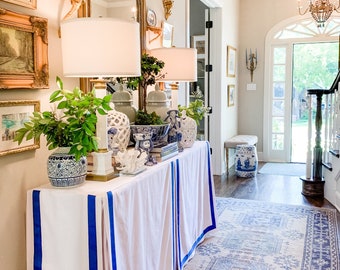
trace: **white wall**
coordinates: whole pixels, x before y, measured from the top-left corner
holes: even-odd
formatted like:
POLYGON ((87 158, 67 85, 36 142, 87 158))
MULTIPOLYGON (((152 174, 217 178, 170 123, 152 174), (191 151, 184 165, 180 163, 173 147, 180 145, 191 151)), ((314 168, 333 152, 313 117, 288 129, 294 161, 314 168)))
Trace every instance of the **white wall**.
MULTIPOLYGON (((45 146, 46 141, 42 138, 40 150, 32 151, 27 151, 22 153, 9 155, 0 157, 0 169, 1 167, 0 179, 0 269, 9 270, 19 270, 26 269, 25 217, 26 195, 27 190, 48 182, 46 170, 46 164, 49 153, 45 146)), ((63 78, 65 86, 70 88, 78 84, 78 79, 66 79, 62 77, 62 70, 60 40, 58 37, 58 26, 59 14, 65 15, 62 10, 69 7, 65 3, 65 7, 61 4, 65 1, 60 0, 50 1, 41 1, 37 0, 38 6, 37 10, 33 10, 10 4, 0 1, 0 8, 6 8, 16 12, 48 18, 48 34, 50 85, 50 89, 38 90, 25 89, 23 90, 0 90, 0 100, 39 100, 41 103, 41 110, 49 110, 48 99, 53 90, 58 89, 55 80, 57 75, 63 78)))
POLYGON ((217 175, 223 174, 226 169, 224 143, 225 140, 237 134, 238 100, 238 95, 236 89, 235 106, 231 107, 227 106, 228 102, 227 95, 227 84, 234 84, 238 89, 237 77, 238 79, 238 73, 235 78, 226 77, 226 69, 227 47, 229 45, 237 49, 237 54, 239 45, 238 34, 238 23, 239 1, 225 0, 222 8, 211 9, 211 17, 214 22, 214 26, 211 32, 211 60, 213 67, 213 71, 211 75, 211 83, 210 90, 211 104, 213 108, 213 112, 210 118, 210 142, 212 149, 213 173, 217 175))
POLYGON ((238 134, 250 134, 257 135, 259 139, 257 147, 260 159, 263 151, 263 134, 264 80, 265 39, 268 32, 273 26, 281 21, 298 15, 297 4, 297 0, 277 0, 273 1, 263 0, 240 0, 239 33, 238 64, 239 62, 238 87, 238 134), (250 83, 250 72, 246 69, 245 60, 245 51, 250 49, 254 50, 256 48, 258 52, 258 66, 254 73, 254 82, 257 88, 257 91, 247 91, 246 88, 247 83, 250 83))

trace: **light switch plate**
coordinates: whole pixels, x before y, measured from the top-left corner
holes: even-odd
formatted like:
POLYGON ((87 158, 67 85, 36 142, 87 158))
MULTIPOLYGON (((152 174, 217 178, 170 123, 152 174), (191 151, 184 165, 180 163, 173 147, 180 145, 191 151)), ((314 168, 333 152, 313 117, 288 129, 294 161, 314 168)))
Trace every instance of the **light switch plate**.
POLYGON ((254 83, 250 83, 252 84, 247 84, 247 90, 250 91, 255 91, 256 89, 256 84, 254 83))

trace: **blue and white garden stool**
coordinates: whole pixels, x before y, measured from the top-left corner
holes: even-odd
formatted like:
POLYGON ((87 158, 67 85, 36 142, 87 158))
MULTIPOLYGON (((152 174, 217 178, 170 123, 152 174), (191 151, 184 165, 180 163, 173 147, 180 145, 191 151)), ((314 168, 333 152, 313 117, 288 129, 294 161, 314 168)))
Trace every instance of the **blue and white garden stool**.
POLYGON ((237 145, 236 147, 236 151, 235 168, 236 176, 241 177, 248 178, 255 177, 257 172, 258 162, 256 147, 257 146, 251 145, 237 145))

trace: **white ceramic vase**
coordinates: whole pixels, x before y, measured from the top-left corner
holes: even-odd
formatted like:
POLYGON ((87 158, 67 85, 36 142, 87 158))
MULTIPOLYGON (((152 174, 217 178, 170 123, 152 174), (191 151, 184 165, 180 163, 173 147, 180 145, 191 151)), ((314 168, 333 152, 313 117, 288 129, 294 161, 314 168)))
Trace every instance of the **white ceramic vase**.
POLYGON ((183 148, 187 148, 192 147, 196 139, 197 135, 197 125, 195 120, 190 117, 186 115, 186 111, 184 109, 182 112, 182 115, 180 119, 180 131, 182 135, 182 137, 180 143, 181 144, 183 148))

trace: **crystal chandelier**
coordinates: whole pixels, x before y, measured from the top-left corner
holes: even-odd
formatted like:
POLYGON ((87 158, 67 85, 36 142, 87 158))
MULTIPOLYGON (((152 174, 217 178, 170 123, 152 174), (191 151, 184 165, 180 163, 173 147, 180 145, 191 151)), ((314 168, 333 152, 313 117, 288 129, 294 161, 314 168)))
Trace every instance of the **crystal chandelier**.
POLYGON ((302 7, 300 4, 301 0, 298 0, 298 6, 299 14, 302 15, 306 14, 309 11, 316 22, 318 27, 323 27, 325 22, 326 22, 331 15, 333 11, 334 10, 338 12, 340 12, 340 0, 338 0, 338 6, 336 7, 334 3, 329 1, 330 0, 309 0, 309 5, 303 13, 302 11, 302 7))

